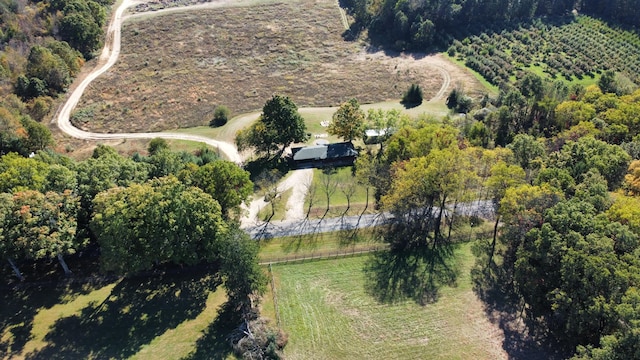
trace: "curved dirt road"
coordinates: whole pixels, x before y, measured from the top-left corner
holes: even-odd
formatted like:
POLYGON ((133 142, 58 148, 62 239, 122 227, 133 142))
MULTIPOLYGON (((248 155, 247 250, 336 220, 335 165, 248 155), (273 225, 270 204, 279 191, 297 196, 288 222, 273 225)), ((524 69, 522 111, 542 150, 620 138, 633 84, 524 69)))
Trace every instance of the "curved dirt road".
MULTIPOLYGON (((141 133, 95 133, 82 130, 77 128, 71 124, 70 117, 71 113, 78 103, 85 90, 90 83, 110 69, 116 62, 120 54, 121 44, 121 31, 122 23, 125 18, 124 13, 128 8, 140 4, 141 0, 123 0, 114 13, 106 35, 105 45, 102 51, 95 69, 88 74, 69 95, 69 97, 57 115, 57 125, 64 132, 73 137, 89 140, 138 139, 148 139, 157 137, 167 139, 186 140, 200 142, 216 147, 229 160, 240 164, 243 159, 234 145, 230 143, 201 136, 179 133, 163 132, 141 133)), ((303 206, 306 189, 312 178, 312 172, 308 170, 296 170, 279 185, 280 190, 285 191, 293 187, 293 193, 287 205, 287 218, 296 219, 303 217, 303 206)), ((162 10, 155 12, 138 13, 126 17, 136 17, 154 13, 192 10, 196 10, 201 8, 227 6, 231 3, 227 0, 221 0, 216 2, 162 10)), ((257 220, 257 214, 266 204, 263 198, 255 200, 246 207, 249 213, 243 220, 245 227, 257 220)), ((447 69, 438 64, 432 64, 441 74, 443 78, 443 84, 437 93, 430 101, 442 99, 451 83, 451 77, 447 69)), ((254 121, 260 115, 256 113, 250 113, 237 118, 233 127, 229 131, 236 131, 254 121)), ((316 111, 323 108, 300 108, 301 112, 316 111)))
POLYGON ((168 139, 174 139, 196 141, 208 144, 217 148, 228 159, 233 162, 240 163, 242 159, 234 145, 229 143, 200 136, 175 133, 156 132, 154 133, 117 133, 113 134, 99 133, 94 133, 81 130, 73 126, 70 121, 70 117, 71 113, 78 103, 85 90, 91 82, 104 73, 112 66, 116 63, 120 53, 121 41, 121 27, 124 13, 127 8, 136 4, 135 0, 123 0, 114 15, 107 31, 105 45, 99 58, 97 67, 89 74, 82 81, 71 93, 57 116, 57 124, 60 129, 67 134, 73 137, 88 140, 133 139, 146 139, 158 137, 168 139))

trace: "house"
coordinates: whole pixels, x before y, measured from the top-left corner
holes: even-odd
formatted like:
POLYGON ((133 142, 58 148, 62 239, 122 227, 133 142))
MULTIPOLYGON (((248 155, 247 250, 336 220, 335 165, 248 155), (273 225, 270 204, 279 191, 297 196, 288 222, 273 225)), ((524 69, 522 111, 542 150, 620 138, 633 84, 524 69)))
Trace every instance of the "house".
POLYGON ((292 148, 292 152, 289 158, 289 163, 292 168, 309 168, 314 167, 318 168, 327 167, 352 166, 358 154, 351 142, 342 142, 344 143, 323 144, 311 146, 292 148))

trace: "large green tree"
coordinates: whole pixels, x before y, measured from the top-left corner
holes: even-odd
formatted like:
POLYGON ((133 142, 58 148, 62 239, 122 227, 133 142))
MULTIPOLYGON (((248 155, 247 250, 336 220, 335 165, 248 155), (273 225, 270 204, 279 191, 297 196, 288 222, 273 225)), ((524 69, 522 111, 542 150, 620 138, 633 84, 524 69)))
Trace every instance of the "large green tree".
POLYGON ((193 184, 212 196, 220 205, 222 210, 222 214, 226 217, 230 216, 230 211, 234 211, 238 212, 241 204, 246 201, 253 191, 253 184, 250 179, 250 174, 233 163, 225 160, 219 160, 207 164, 197 169, 191 178, 193 184))
POLYGON ((299 113, 296 104, 288 97, 275 95, 265 103, 262 113, 258 121, 248 128, 240 131, 236 136, 236 144, 240 150, 253 148, 256 152, 270 156, 277 151, 277 156, 281 155, 290 144, 296 142, 303 142, 307 140, 306 126, 302 117, 299 113))
POLYGON ((143 184, 133 184, 127 187, 117 187, 98 194, 93 201, 94 211, 91 223, 91 228, 96 236, 101 248, 101 263, 104 270, 127 274, 149 269, 158 264, 170 263, 191 265, 206 261, 219 259, 227 226, 223 221, 220 205, 209 195, 197 188, 186 186, 173 176, 168 176, 151 180, 143 184))

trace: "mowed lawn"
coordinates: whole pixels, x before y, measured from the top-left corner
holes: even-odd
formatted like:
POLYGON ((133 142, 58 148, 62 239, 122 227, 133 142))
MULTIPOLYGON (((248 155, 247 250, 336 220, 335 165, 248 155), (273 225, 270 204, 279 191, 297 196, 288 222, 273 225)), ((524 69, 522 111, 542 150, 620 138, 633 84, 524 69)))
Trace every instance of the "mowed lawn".
POLYGON ((0 297, 0 359, 218 359, 232 359, 231 349, 225 339, 226 335, 237 325, 237 321, 228 321, 228 313, 221 310, 226 300, 225 292, 216 278, 205 272, 186 272, 182 274, 122 279, 95 285, 51 286, 33 285, 5 291, 0 297))
POLYGON ((273 270, 282 328, 289 334, 289 341, 284 354, 291 359, 499 359, 508 357, 502 348, 503 337, 499 328, 487 319, 481 302, 475 295, 472 289, 469 271, 474 261, 469 244, 463 244, 455 251, 460 269, 457 287, 441 287, 439 301, 422 306, 411 300, 402 301, 392 304, 382 304, 365 291, 365 274, 363 270, 368 256, 286 265, 273 265, 273 270))

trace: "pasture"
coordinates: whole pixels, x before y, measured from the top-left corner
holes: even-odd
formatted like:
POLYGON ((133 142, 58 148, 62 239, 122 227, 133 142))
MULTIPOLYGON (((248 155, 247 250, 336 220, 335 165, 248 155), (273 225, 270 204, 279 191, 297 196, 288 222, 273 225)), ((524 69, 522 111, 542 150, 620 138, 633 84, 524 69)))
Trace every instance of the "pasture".
POLYGON ((289 343, 284 353, 287 357, 293 359, 487 359, 508 358, 502 347, 503 335, 499 327, 489 321, 483 309, 483 305, 473 292, 469 272, 474 260, 470 250, 471 243, 461 244, 454 254, 458 272, 457 286, 440 288, 438 301, 422 306, 411 300, 400 300, 389 303, 380 303, 365 287, 367 277, 371 275, 363 270, 370 256, 320 261, 288 265, 273 265, 272 269, 277 287, 276 295, 281 319, 281 325, 289 334, 289 343))

